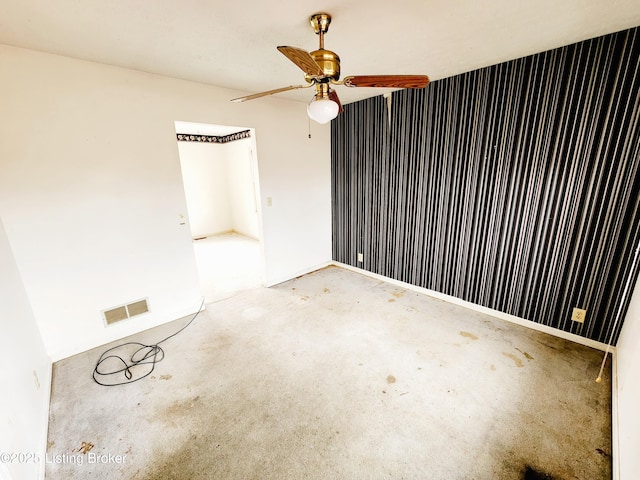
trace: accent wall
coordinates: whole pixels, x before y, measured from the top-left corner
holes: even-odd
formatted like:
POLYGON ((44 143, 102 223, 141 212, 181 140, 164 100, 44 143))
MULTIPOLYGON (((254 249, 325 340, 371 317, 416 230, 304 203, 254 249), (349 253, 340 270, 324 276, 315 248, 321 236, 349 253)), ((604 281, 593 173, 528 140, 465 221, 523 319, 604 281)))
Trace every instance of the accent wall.
POLYGON ((622 322, 613 327, 621 301, 624 315, 629 300, 621 297, 631 271, 631 259, 640 235, 640 28, 635 28, 433 82, 426 89, 395 91, 389 98, 377 97, 344 106, 345 113, 332 122, 333 259, 350 265, 600 342, 616 341, 622 322), (587 310, 584 324, 571 321, 574 306, 587 310))

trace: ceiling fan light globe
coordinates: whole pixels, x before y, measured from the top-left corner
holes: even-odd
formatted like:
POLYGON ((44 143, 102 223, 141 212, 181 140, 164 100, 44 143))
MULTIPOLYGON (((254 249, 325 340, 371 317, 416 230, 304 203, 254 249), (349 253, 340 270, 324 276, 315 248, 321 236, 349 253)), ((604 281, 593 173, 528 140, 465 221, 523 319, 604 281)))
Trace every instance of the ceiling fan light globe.
POLYGON ((325 124, 337 117, 339 110, 338 104, 331 100, 325 99, 320 99, 311 101, 307 108, 309 117, 318 123, 325 124))

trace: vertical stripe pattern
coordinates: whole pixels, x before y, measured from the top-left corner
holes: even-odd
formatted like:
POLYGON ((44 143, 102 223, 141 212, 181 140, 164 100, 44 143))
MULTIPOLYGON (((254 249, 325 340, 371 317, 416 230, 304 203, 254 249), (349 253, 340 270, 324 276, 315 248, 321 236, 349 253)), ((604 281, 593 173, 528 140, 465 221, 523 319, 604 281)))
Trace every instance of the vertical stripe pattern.
POLYGON ((636 28, 434 82, 425 89, 394 92, 390 104, 381 96, 345 105, 345 113, 332 122, 333 256, 335 260, 602 342, 619 336, 612 328, 621 303, 624 286, 631 272, 631 261, 640 233, 640 28, 636 28), (573 306, 588 310, 584 325, 571 321, 573 306), (364 263, 357 263, 357 253, 364 255, 364 263))

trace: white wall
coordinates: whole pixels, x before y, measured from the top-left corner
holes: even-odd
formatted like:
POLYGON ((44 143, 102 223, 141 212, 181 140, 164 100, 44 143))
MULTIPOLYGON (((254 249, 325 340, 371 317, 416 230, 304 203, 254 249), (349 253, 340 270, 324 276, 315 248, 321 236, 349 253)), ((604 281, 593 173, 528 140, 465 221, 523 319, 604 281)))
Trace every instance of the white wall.
POLYGON ((183 226, 186 206, 175 135, 175 120, 255 128, 261 192, 266 283, 272 285, 331 261, 330 182, 330 126, 314 126, 312 139, 307 139, 306 104, 269 98, 238 104, 228 102, 240 92, 0 45, 0 88, 2 92, 0 123, 0 210, 19 270, 47 351, 55 360, 192 312, 199 306, 199 284, 188 224, 183 226), (105 329, 100 310, 148 296, 152 312, 105 329), (265 197, 273 197, 273 206, 266 208, 265 197))
POLYGON ((233 230, 246 236, 259 239, 260 235, 259 228, 259 221, 254 184, 254 175, 252 161, 252 144, 251 139, 245 139, 224 144, 228 176, 230 201, 233 230))
POLYGON ((256 239, 260 237, 258 209, 256 198, 254 177, 257 178, 257 172, 253 171, 253 155, 252 151, 253 139, 249 138, 222 144, 191 142, 178 142, 178 147, 192 234, 194 238, 234 231, 256 239))
POLYGON ((617 354, 618 416, 620 480, 633 480, 637 478, 640 471, 640 402, 640 278, 636 285, 616 349, 617 354))
MULTIPOLYGON (((17 267, 7 239, 2 221, 0 219, 0 324, 2 332, 0 336, 0 356, 2 393, 0 397, 0 452, 26 453, 30 452, 40 455, 40 460, 44 459, 48 418, 48 409, 51 378, 51 363, 47 355, 17 267), (39 388, 35 380, 37 374, 39 388)), ((38 463, 18 462, 6 463, 3 467, 16 479, 33 479, 44 476, 44 460, 38 463)))
POLYGON ((178 142, 178 147, 191 229, 191 233, 194 238, 226 232, 233 230, 233 225, 227 163, 220 158, 220 154, 225 145, 193 142, 178 142))

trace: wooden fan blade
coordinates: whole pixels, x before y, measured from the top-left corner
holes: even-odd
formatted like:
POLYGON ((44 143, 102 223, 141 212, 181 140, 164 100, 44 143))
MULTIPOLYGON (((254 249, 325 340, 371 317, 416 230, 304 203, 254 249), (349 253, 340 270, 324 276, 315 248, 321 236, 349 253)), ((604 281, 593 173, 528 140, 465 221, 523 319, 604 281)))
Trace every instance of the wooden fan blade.
POLYGON ((233 99, 230 101, 237 103, 255 99, 266 96, 286 91, 311 87, 314 85, 309 85, 289 86, 271 90, 250 95, 233 99))
POLYGON ((343 113, 344 109, 335 90, 331 90, 330 92, 329 90, 328 98, 338 104, 339 108, 339 114, 343 113))
POLYGON ((401 88, 425 88, 429 83, 429 77, 425 75, 365 75, 363 76, 348 76, 343 80, 343 84, 348 87, 378 87, 401 88))
POLYGON ((324 71, 308 52, 299 48, 287 46, 278 46, 277 49, 304 72, 311 77, 316 78, 324 77, 324 71))

